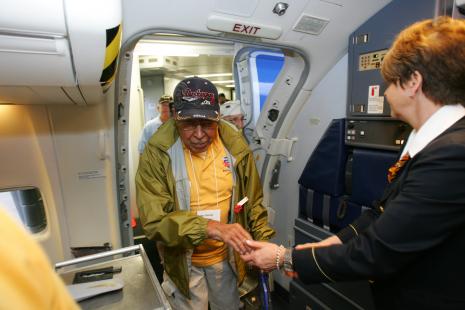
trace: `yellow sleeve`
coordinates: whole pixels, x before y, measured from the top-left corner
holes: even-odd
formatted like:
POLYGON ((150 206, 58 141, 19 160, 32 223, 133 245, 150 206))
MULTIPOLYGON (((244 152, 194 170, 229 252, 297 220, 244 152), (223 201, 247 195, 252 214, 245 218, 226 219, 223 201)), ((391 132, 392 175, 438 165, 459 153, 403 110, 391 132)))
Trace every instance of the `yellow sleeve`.
POLYGON ((0 207, 0 252, 0 310, 7 309, 80 309, 68 292, 65 286, 53 269, 47 257, 41 248, 31 236, 17 223, 12 219, 0 207))

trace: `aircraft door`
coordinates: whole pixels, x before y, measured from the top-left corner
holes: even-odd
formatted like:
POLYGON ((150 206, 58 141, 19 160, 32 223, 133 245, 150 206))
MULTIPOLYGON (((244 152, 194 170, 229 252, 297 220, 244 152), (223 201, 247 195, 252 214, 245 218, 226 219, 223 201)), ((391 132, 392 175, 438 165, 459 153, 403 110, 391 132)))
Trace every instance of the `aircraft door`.
POLYGON ((260 126, 261 130, 257 131, 257 124, 274 122, 278 119, 279 110, 276 109, 268 111, 267 116, 263 117, 261 113, 266 103, 270 91, 284 64, 284 54, 280 50, 262 49, 246 47, 239 50, 234 59, 235 84, 239 86, 236 89, 236 98, 240 100, 242 109, 244 116, 244 125, 243 132, 253 151, 257 165, 258 170, 260 171, 267 153, 267 149, 262 146, 267 145, 271 136, 263 133, 268 128, 266 124, 260 126))

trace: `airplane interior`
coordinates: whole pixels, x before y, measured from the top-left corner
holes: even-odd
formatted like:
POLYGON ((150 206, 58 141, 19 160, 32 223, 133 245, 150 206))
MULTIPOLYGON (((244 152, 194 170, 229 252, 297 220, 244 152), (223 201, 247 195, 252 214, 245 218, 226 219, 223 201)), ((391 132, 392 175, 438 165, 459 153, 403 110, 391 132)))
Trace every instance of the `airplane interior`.
MULTIPOLYGON (((237 0, 167 1, 91 0, 1 0, 0 19, 0 193, 0 206, 31 233, 66 282, 70 273, 114 262, 123 266, 123 272, 147 273, 147 277, 130 288, 131 274, 124 275, 126 295, 106 295, 81 301, 79 305, 84 309, 171 309, 161 287, 163 272, 155 242, 146 238, 139 219, 135 179, 140 157, 138 145, 144 124, 158 115, 157 102, 162 95, 172 95, 177 83, 188 77, 197 76, 210 80, 227 99, 239 101, 244 119, 243 133, 253 154, 263 189, 263 205, 267 210, 269 223, 277 232, 272 242, 288 246, 325 239, 348 225, 381 196, 386 185, 386 171, 395 161, 411 130, 409 125, 393 117, 383 94, 386 88, 379 69, 384 57, 397 33, 414 22, 443 15, 459 18, 465 17, 465 0, 295 0, 287 1, 237 0), (143 266, 143 271, 133 271, 129 257, 143 266)), ((369 283, 365 281, 327 283, 307 285, 276 270, 269 274, 275 309, 374 309, 369 283)), ((254 296, 242 300, 245 309, 265 309, 254 296)))

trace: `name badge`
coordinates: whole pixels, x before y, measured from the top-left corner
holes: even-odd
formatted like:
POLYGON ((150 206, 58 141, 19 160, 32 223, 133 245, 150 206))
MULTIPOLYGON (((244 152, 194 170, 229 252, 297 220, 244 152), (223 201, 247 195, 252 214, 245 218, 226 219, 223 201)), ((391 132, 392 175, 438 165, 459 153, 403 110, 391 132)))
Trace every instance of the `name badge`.
POLYGON ((220 222, 220 210, 218 209, 214 209, 216 210, 207 210, 197 211, 197 215, 205 218, 210 220, 214 220, 220 222))

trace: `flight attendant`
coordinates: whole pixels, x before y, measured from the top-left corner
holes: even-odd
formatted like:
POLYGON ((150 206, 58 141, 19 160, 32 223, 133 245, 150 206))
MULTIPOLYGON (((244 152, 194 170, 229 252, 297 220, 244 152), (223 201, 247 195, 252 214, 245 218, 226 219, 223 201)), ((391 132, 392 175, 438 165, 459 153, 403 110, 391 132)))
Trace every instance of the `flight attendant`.
POLYGON ((407 122, 413 129, 396 165, 389 169, 388 176, 389 183, 378 206, 362 214, 360 218, 342 230, 338 234, 318 243, 304 244, 292 249, 286 249, 276 244, 246 241, 256 251, 241 258, 265 270, 282 268, 305 283, 334 282, 365 279, 370 281, 377 309, 465 309, 465 116, 465 21, 443 17, 432 20, 426 20, 413 24, 400 33, 385 57, 380 71, 388 85, 384 95, 391 106, 392 116, 407 122))

